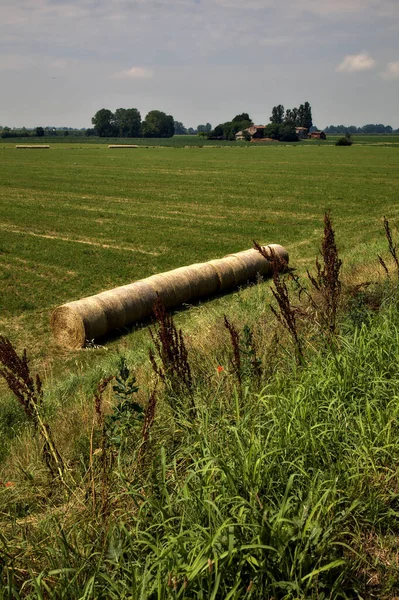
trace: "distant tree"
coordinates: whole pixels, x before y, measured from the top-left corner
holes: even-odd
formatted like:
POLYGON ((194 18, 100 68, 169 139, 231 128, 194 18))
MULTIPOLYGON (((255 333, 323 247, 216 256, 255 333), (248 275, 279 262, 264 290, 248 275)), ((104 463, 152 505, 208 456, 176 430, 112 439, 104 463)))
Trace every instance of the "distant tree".
POLYGON ((282 124, 278 123, 271 123, 265 127, 264 133, 264 137, 267 137, 272 139, 279 140, 280 138, 280 132, 282 124))
POLYGON ((223 139, 224 135, 224 128, 225 124, 219 124, 210 132, 208 134, 208 138, 211 139, 223 139))
POLYGON ((299 109, 294 107, 293 109, 287 109, 285 114, 284 123, 293 126, 294 128, 298 126, 299 126, 299 121, 298 117, 299 109))
POLYGON ((295 126, 290 123, 271 123, 265 127, 264 136, 280 141, 285 141, 289 142, 294 141, 298 141, 298 137, 295 131, 295 126))
POLYGON ((97 112, 92 119, 92 123, 97 133, 101 137, 111 137, 117 135, 118 131, 115 122, 114 114, 109 110, 104 108, 97 111, 97 112))
POLYGON ((35 132, 38 137, 43 137, 44 135, 44 131, 43 127, 39 127, 41 126, 35 128, 35 132))
POLYGON ((168 138, 173 137, 175 132, 174 125, 174 120, 172 116, 157 110, 153 110, 147 114, 142 127, 144 137, 151 137, 168 138))
POLYGON ((305 102, 304 105, 301 105, 301 124, 298 126, 306 127, 309 131, 312 126, 313 122, 312 121, 312 111, 311 106, 309 102, 305 102))
POLYGON ((299 140, 297 133, 296 135, 295 127, 294 127, 290 124, 282 124, 280 127, 280 141, 289 142, 294 142, 299 140))
POLYGON ((280 104, 278 105, 273 107, 272 112, 270 119, 269 119, 271 123, 275 123, 279 124, 283 123, 284 117, 284 106, 280 104))
POLYGON ((243 113, 235 116, 232 120, 233 123, 249 122, 251 124, 253 124, 252 120, 250 118, 248 113, 243 113))
POLYGON ((337 134, 343 134, 347 131, 352 134, 390 134, 395 130, 389 125, 386 126, 382 124, 366 124, 361 127, 357 127, 353 125, 349 126, 341 125, 331 125, 325 128, 326 133, 337 134))
POLYGON ((196 135, 198 132, 199 131, 193 128, 189 127, 187 130, 187 134, 190 135, 196 135))
POLYGON ((185 135, 187 134, 187 130, 184 126, 182 122, 174 121, 175 135, 185 135))
POLYGON ((141 115, 138 109, 134 108, 124 109, 125 108, 120 108, 115 111, 114 118, 115 127, 117 130, 119 137, 139 137, 141 134, 141 115))
POLYGON ((1 138, 5 139, 10 137, 14 137, 12 132, 10 128, 6 126, 4 127, 3 128, 1 134, 1 138))
POLYGON ((87 128, 84 133, 85 136, 88 137, 96 136, 96 130, 93 128, 87 128))
POLYGON ((205 132, 205 133, 209 133, 212 129, 212 127, 210 123, 206 123, 205 125, 201 124, 197 126, 197 129, 198 133, 205 132))

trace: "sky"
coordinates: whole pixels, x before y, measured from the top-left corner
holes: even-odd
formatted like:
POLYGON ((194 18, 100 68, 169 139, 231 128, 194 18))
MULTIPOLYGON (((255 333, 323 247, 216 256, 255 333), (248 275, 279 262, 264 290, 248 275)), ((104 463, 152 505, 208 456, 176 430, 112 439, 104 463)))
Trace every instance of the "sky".
POLYGON ((162 110, 190 128, 209 121, 212 125, 232 119, 237 113, 248 112, 257 125, 268 122, 273 105, 282 104, 289 109, 308 100, 312 107, 314 124, 322 129, 330 124, 361 125, 368 123, 385 123, 399 128, 399 0, 0 0, 1 35, 0 40, 0 125, 10 127, 63 126, 83 128, 91 126, 91 118, 100 108, 139 108, 143 118, 152 109, 162 110))

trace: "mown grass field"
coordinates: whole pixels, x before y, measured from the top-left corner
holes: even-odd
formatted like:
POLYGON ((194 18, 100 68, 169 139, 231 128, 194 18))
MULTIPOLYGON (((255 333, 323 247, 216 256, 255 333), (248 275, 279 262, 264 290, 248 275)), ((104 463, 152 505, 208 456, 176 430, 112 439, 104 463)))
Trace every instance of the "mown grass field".
POLYGON ((112 150, 103 145, 62 145, 43 151, 16 150, 10 145, 0 145, 2 172, 0 183, 0 317, 1 329, 16 342, 30 346, 43 357, 53 353, 48 324, 50 311, 59 304, 133 281, 151 274, 194 262, 205 260, 250 247, 253 239, 266 243, 277 242, 288 246, 293 266, 305 266, 314 255, 319 242, 321 217, 325 209, 330 208, 337 228, 339 245, 344 256, 358 260, 383 236, 381 218, 385 214, 394 221, 398 214, 399 148, 374 146, 345 148, 311 145, 267 147, 112 150))

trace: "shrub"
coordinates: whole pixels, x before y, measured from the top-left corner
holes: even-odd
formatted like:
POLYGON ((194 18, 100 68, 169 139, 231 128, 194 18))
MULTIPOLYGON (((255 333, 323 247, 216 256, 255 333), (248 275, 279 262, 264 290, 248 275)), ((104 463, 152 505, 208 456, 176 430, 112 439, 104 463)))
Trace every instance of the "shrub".
POLYGON ((334 144, 337 146, 350 146, 352 145, 352 141, 346 137, 342 137, 334 144))

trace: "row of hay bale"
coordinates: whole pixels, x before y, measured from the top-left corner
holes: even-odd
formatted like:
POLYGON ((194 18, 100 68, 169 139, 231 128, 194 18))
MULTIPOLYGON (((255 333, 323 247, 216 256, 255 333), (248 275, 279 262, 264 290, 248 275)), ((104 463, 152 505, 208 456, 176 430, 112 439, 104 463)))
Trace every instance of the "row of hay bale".
POLYGON ((112 144, 107 147, 110 149, 118 149, 135 148, 139 148, 139 145, 135 144, 112 144))
MULTIPOLYGON (((272 272, 272 263, 259 254, 257 250, 252 249, 229 255, 223 258, 195 264, 152 276, 148 278, 63 305, 54 310, 51 320, 51 327, 56 341, 65 348, 76 349, 83 347, 87 341, 102 337, 114 329, 123 328, 148 318, 153 312, 154 305, 158 297, 168 309, 222 293, 254 280, 259 276, 269 276, 272 272)), ((270 256, 274 253, 282 263, 288 264, 288 253, 282 246, 275 244, 264 247, 270 256)))
POLYGON ((16 149, 49 149, 50 147, 49 145, 39 144, 33 144, 31 145, 15 145, 16 149))

